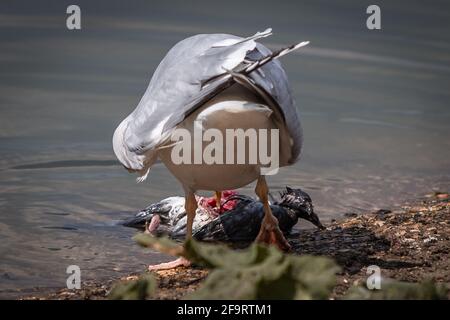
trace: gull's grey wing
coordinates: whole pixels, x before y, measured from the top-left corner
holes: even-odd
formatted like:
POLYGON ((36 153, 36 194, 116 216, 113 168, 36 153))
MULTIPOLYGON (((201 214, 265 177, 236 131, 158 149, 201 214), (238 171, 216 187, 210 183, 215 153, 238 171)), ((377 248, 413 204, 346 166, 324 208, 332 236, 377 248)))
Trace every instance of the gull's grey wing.
POLYGON ((240 82, 236 75, 241 77, 264 96, 273 101, 280 108, 292 140, 292 154, 290 162, 295 162, 300 153, 302 142, 302 133, 299 119, 286 75, 279 61, 273 60, 307 43, 303 43, 281 50, 273 55, 270 50, 252 40, 271 34, 269 29, 263 33, 258 33, 252 37, 245 39, 231 35, 218 34, 214 35, 199 35, 183 40, 172 48, 158 67, 145 94, 135 111, 131 114, 125 137, 125 141, 130 151, 141 154, 156 147, 168 138, 173 128, 198 107, 236 81, 240 82), (234 70, 229 73, 225 70, 234 70))
POLYGON ((268 29, 264 32, 245 39, 231 35, 223 34, 205 34, 193 36, 178 43, 171 49, 162 61, 155 72, 145 93, 137 107, 129 117, 124 137, 125 143, 129 150, 140 154, 156 147, 171 133, 167 128, 172 129, 184 119, 186 106, 202 89, 202 81, 223 73, 224 68, 232 69, 243 61, 247 52, 254 49, 256 45, 253 39, 269 35, 272 30, 268 29))
MULTIPOLYGON (((277 103, 281 109, 287 127, 292 139, 292 153, 290 162, 292 163, 296 161, 300 155, 303 139, 302 129, 301 124, 296 106, 288 79, 280 61, 274 59, 253 72, 248 75, 255 83, 263 88, 277 103)), ((268 48, 258 43, 255 50, 248 54, 248 58, 252 60, 258 60, 272 53, 268 48)))

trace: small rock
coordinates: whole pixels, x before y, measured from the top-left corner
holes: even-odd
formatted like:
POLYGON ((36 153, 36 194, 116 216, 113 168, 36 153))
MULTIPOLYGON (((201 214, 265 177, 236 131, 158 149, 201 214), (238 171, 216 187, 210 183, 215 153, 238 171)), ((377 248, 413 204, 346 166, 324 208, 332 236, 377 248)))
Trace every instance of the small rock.
POLYGON ((345 218, 346 217, 353 218, 358 216, 358 214, 353 212, 346 212, 348 213, 344 213, 345 218))
POLYGON ((386 209, 380 209, 374 212, 373 213, 373 214, 378 215, 384 216, 383 215, 391 213, 393 211, 386 209))
POLYGON ((433 243, 438 241, 439 240, 435 237, 429 236, 429 237, 423 240, 423 241, 425 244, 429 243, 433 243))

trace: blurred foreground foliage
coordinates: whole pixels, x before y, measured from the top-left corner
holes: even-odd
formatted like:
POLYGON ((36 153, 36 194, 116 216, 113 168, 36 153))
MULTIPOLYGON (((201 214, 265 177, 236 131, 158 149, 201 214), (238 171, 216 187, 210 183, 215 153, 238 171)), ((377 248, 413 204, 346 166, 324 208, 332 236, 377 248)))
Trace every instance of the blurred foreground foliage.
MULTIPOLYGON (((269 247, 254 243, 246 249, 240 250, 233 250, 224 245, 200 243, 194 240, 189 240, 182 246, 167 238, 158 238, 145 234, 139 234, 134 238, 140 245, 151 248, 170 255, 185 257, 195 264, 211 269, 210 273, 199 289, 184 298, 189 299, 329 299, 336 284, 336 274, 340 269, 331 258, 305 255, 301 256, 285 254, 274 247, 269 247)), ((382 290, 369 290, 362 286, 351 287, 343 299, 447 299, 448 289, 443 285, 437 285, 430 281, 417 284, 388 280, 382 281, 382 290)), ((112 291, 109 297, 113 299, 144 299, 151 296, 156 286, 156 281, 152 276, 146 275, 139 279, 131 282, 118 285, 112 291)))
POLYGON ((141 245, 153 248, 165 253, 184 256, 194 263, 212 270, 200 288, 192 294, 185 298, 190 299, 327 299, 336 284, 336 272, 340 269, 331 259, 323 257, 286 255, 274 247, 268 247, 257 244, 253 244, 245 250, 232 250, 224 245, 200 243, 194 240, 189 240, 185 243, 184 248, 168 239, 155 238, 145 234, 140 234, 134 238, 141 245))
POLYGON ((114 286, 108 296, 109 299, 114 300, 143 300, 149 298, 153 295, 156 290, 157 284, 156 280, 151 274, 141 276, 137 279, 129 281, 121 281, 114 286))
POLYGON ((421 283, 410 283, 392 280, 393 279, 383 279, 381 283, 381 290, 369 290, 365 287, 361 286, 355 286, 349 289, 349 290, 343 299, 352 300, 445 300, 448 296, 448 290, 446 286, 441 284, 436 284, 430 280, 424 281, 421 283))

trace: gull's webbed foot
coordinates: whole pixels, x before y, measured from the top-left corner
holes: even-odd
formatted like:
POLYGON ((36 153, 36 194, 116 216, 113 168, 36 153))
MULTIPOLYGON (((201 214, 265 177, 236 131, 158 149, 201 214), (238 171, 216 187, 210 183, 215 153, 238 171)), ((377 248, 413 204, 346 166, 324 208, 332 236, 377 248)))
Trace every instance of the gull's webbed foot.
POLYGON ((269 216, 264 218, 258 235, 256 239, 257 242, 276 245, 280 250, 288 252, 292 249, 290 245, 284 236, 280 228, 279 227, 277 219, 273 216, 269 216))
POLYGON ((255 191, 258 196, 263 204, 264 212, 264 217, 262 221, 260 230, 256 240, 258 242, 277 245, 280 250, 286 251, 290 251, 291 247, 279 227, 279 224, 277 219, 272 213, 268 199, 268 189, 266 181, 264 176, 260 176, 257 182, 256 186, 255 191))

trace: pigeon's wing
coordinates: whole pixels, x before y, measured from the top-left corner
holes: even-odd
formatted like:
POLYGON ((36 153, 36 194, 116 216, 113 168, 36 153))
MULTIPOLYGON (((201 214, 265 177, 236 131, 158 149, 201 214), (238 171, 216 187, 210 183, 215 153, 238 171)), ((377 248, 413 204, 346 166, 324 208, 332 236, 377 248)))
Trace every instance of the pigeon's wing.
POLYGON ((169 51, 156 70, 145 93, 137 107, 129 117, 124 136, 124 142, 130 152, 141 154, 158 146, 170 136, 171 130, 184 119, 190 105, 202 96, 203 82, 224 73, 224 69, 233 69, 244 61, 246 54, 256 47, 255 39, 271 35, 271 28, 267 30, 248 38, 241 38, 236 36, 224 34, 205 34, 193 36, 178 43, 169 51))
POLYGON ((233 209, 224 213, 209 223, 200 228, 193 233, 193 237, 198 240, 209 241, 223 241, 228 242, 253 241, 256 237, 259 231, 262 219, 264 215, 262 202, 252 200, 250 201, 244 201, 239 204, 233 209))
POLYGON ((146 223, 151 221, 152 218, 155 214, 159 215, 163 224, 167 224, 171 217, 172 212, 175 211, 176 207, 184 206, 184 197, 170 197, 160 201, 156 203, 151 204, 144 209, 140 211, 132 217, 123 220, 121 224, 125 226, 130 227, 141 229, 144 229, 146 223))
MULTIPOLYGON (((261 224, 264 217, 264 210, 262 202, 253 200, 244 201, 239 204, 233 209, 221 215, 209 223, 204 225, 193 233, 193 237, 198 240, 207 241, 241 242, 252 241, 256 238, 260 230, 261 224)), ((277 205, 271 205, 272 212, 278 220, 280 228, 285 235, 289 234, 298 220, 296 217, 291 217, 285 209, 277 205)))

